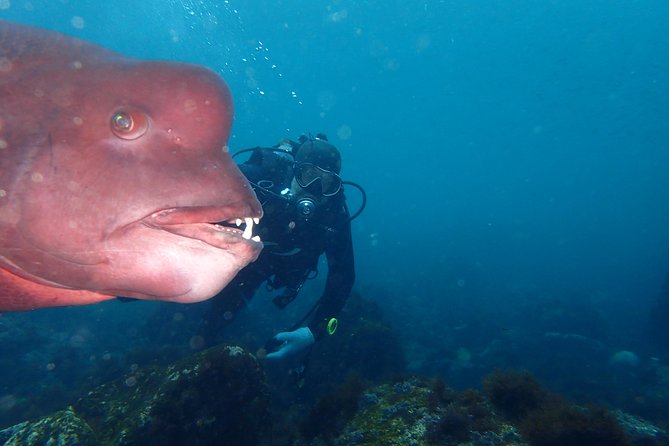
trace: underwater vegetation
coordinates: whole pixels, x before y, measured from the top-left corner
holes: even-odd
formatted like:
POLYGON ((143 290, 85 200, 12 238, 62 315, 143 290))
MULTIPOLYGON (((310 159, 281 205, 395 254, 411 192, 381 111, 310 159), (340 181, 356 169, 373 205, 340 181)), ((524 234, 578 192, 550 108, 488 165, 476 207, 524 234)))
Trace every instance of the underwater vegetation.
POLYGON ((316 403, 300 426, 300 431, 303 437, 309 440, 319 437, 330 438, 336 435, 355 415, 358 410, 358 402, 364 391, 367 386, 358 376, 353 375, 344 383, 338 387, 336 391, 321 398, 316 403))
POLYGON ((418 446, 559 446, 657 446, 669 444, 669 437, 663 430, 621 412, 611 412, 601 407, 575 405, 543 388, 533 376, 523 371, 495 371, 484 378, 482 392, 474 389, 454 390, 439 378, 408 377, 374 386, 364 386, 362 381, 353 378, 314 405, 302 425, 300 439, 291 444, 297 445, 418 446))
POLYGON ((556 446, 561 445, 586 446, 631 446, 632 442, 613 415, 608 410, 601 408, 581 408, 564 403, 560 404, 552 404, 530 414, 521 422, 520 430, 524 438, 533 446, 556 446))
POLYGON ((518 444, 519 436, 512 426, 496 416, 482 394, 475 390, 456 391, 448 387, 439 379, 430 380, 424 378, 410 377, 405 379, 361 389, 358 382, 350 381, 345 384, 332 395, 322 398, 310 412, 303 425, 301 442, 295 444, 358 445, 362 446, 425 445, 489 444, 506 445, 518 444))
POLYGON ((496 371, 483 379, 483 388, 490 401, 497 410, 504 416, 513 421, 521 421, 531 413, 538 410, 545 405, 550 395, 536 380, 529 372, 518 371, 508 372, 496 371))
POLYGON ((472 389, 458 391, 448 386, 441 378, 403 377, 375 384, 354 375, 314 403, 294 401, 291 416, 280 416, 280 410, 270 408, 270 392, 262 366, 254 356, 237 346, 220 345, 200 352, 165 367, 139 368, 121 378, 94 388, 73 405, 40 419, 21 423, 0 431, 0 443, 7 445, 55 445, 66 446, 157 445, 340 446, 656 446, 669 445, 669 435, 664 431, 628 414, 597 407, 575 405, 543 388, 529 373, 521 371, 496 371, 484 378, 483 391, 472 389))
MULTIPOLYGON (((501 371, 497 370, 487 376, 483 382, 483 389, 494 408, 515 424, 523 438, 532 446, 557 446, 561 445, 582 446, 628 446, 634 444, 666 444, 666 435, 660 434, 657 439, 642 435, 635 441, 613 413, 602 407, 583 407, 572 404, 559 396, 551 393, 540 385, 532 375, 524 371, 501 371)), ((629 422, 626 429, 633 430, 629 422)))

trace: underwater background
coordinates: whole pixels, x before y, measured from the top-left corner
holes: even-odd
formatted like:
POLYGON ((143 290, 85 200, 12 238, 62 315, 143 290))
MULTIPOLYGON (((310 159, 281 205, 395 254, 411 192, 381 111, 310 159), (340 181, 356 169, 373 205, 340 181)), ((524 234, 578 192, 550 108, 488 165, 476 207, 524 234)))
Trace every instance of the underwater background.
MULTIPOLYGON (((343 154, 343 178, 362 184, 367 194, 367 208, 353 223, 357 278, 354 297, 378 308, 391 329, 377 342, 391 371, 441 377, 453 388, 480 387, 481 378, 497 368, 528 369, 544 386, 572 399, 620 408, 658 423, 669 423, 669 8, 665 0, 562 0, 332 1, 237 1, 149 0, 131 3, 66 0, 0 0, 0 18, 64 32, 138 58, 179 60, 205 65, 222 75, 232 90, 236 111, 231 150, 278 142, 305 133, 325 133, 343 154)), ((60 408, 89 388, 148 364, 167 362, 203 348, 196 335, 203 306, 136 302, 111 302, 85 307, 52 309, 0 315, 0 428, 60 408)), ((281 312, 261 292, 230 330, 230 340, 254 352, 275 332, 293 324, 320 295, 325 264, 319 277, 307 285, 297 301, 281 312)), ((357 190, 345 189, 352 212, 362 204, 357 190)), ((328 381, 327 371, 310 379, 328 381)), ((383 359, 367 367, 384 368, 383 359)), ((352 336, 342 324, 340 334, 352 336)))

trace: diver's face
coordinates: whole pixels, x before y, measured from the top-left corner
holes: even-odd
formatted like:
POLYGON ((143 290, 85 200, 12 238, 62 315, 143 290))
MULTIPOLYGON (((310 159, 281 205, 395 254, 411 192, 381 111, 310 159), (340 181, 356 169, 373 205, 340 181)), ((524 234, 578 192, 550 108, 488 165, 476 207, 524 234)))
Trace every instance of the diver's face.
POLYGON ((301 187, 297 182, 297 181, 294 177, 293 180, 290 184, 290 192, 293 197, 297 200, 301 198, 305 198, 309 197, 321 206, 326 207, 326 205, 332 201, 337 195, 330 197, 325 197, 320 194, 313 193, 306 188, 301 187))
POLYGON ((325 197, 318 193, 315 193, 308 188, 304 188, 300 186, 295 178, 293 178, 291 184, 291 194, 294 198, 298 199, 308 197, 312 199, 320 204, 325 204, 329 201, 331 197, 325 197))
POLYGON ((336 173, 309 162, 303 162, 299 163, 294 163, 293 167, 294 177, 299 186, 313 194, 326 197, 336 195, 340 190, 342 186, 342 181, 340 176, 336 173))

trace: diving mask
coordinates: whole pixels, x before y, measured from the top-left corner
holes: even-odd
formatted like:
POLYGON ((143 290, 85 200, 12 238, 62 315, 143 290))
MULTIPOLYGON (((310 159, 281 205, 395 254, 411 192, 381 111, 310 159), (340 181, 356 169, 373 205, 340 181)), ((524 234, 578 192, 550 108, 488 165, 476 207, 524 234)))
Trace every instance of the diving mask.
POLYGON ((327 197, 336 195, 340 190, 342 186, 342 181, 339 175, 331 171, 322 168, 312 163, 295 163, 293 167, 293 171, 295 179, 299 186, 305 189, 310 189, 318 180, 320 183, 320 195, 327 197))

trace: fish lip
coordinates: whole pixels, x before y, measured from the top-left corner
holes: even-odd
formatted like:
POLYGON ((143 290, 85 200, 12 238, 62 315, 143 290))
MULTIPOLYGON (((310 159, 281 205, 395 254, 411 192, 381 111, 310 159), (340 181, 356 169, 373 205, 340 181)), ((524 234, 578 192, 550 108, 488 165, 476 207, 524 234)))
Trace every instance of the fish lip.
POLYGON ((234 226, 234 222, 239 219, 243 220, 247 218, 262 218, 262 211, 254 212, 250 206, 242 203, 219 207, 213 206, 177 207, 161 209, 153 212, 141 220, 142 224, 150 228, 165 231, 176 235, 201 241, 220 249, 230 249, 236 244, 241 243, 258 251, 263 247, 262 242, 242 237, 243 230, 234 226), (229 222, 231 226, 221 224, 229 222))
POLYGON ((177 207, 167 208, 156 210, 141 220, 151 225, 164 226, 194 223, 207 223, 214 224, 220 222, 233 222, 237 219, 252 218, 262 218, 262 211, 254 211, 252 207, 244 203, 235 203, 223 206, 199 206, 177 207))
POLYGON ((158 226, 153 228, 168 232, 178 236, 192 239, 200 241, 219 249, 237 252, 236 248, 242 246, 251 248, 251 252, 260 251, 263 246, 262 242, 245 238, 242 236, 243 232, 236 228, 232 228, 210 223, 189 223, 187 224, 179 224, 158 226))

